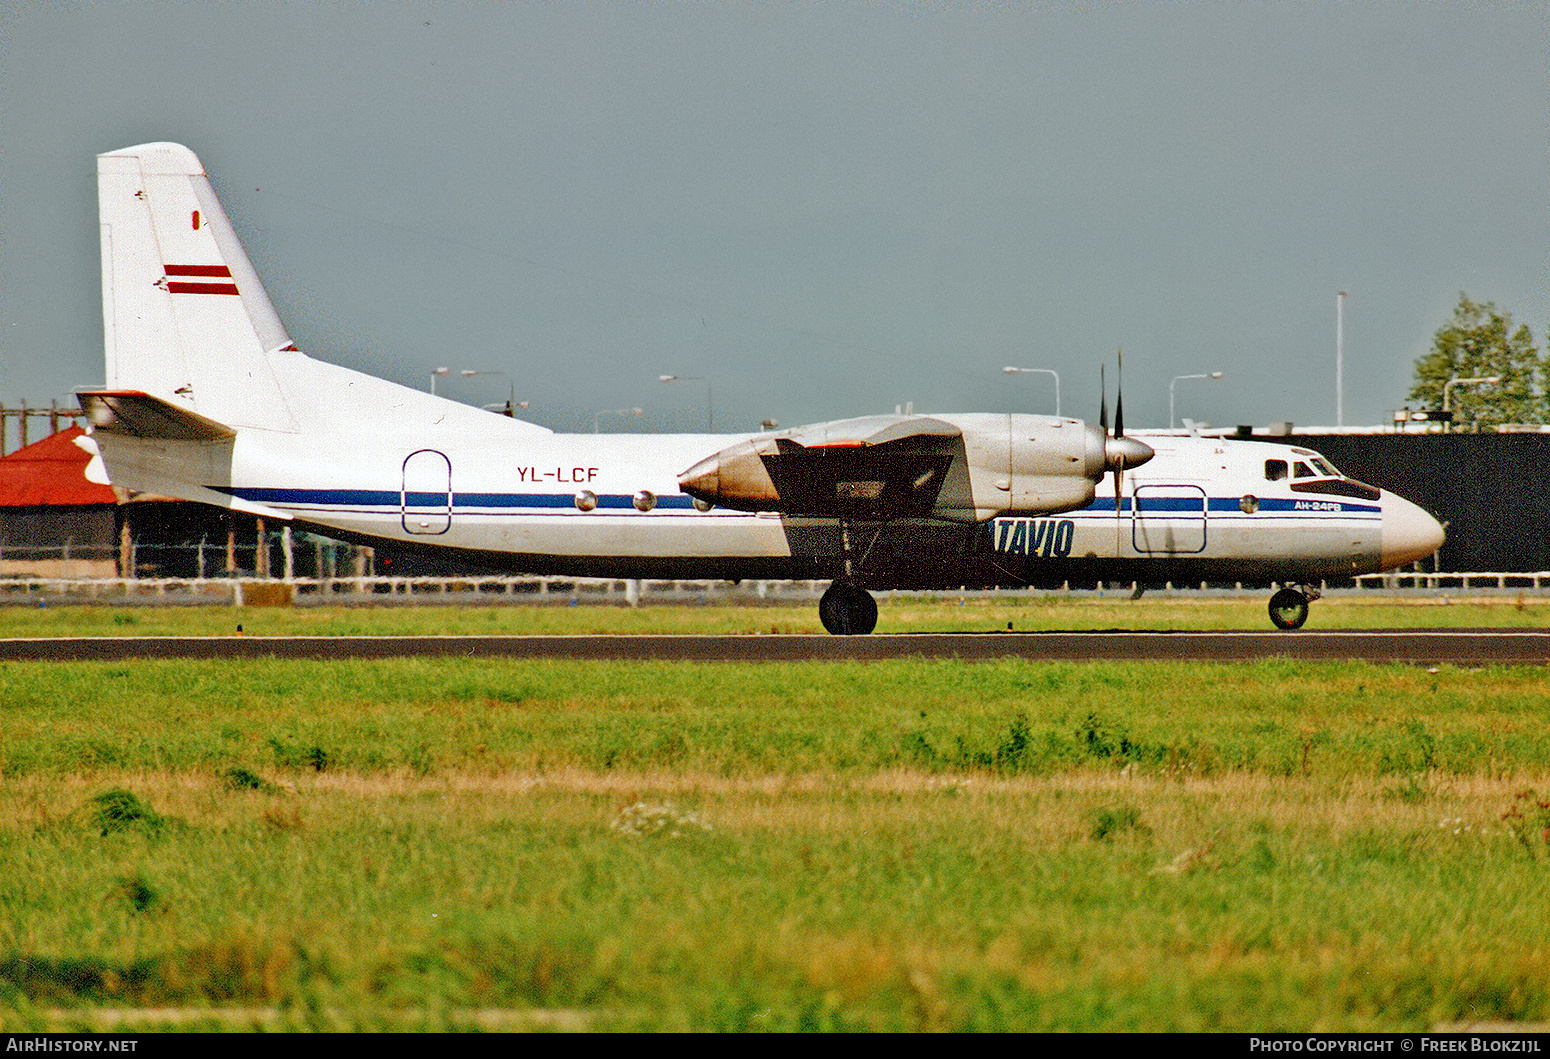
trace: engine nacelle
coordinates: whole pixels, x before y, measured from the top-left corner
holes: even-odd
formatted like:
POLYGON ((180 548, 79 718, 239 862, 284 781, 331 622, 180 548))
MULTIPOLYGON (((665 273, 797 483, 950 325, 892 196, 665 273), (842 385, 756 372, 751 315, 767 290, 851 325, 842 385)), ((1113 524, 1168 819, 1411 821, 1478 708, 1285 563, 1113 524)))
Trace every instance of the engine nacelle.
POLYGON ((953 418, 963 428, 970 492, 967 501, 949 505, 963 509, 959 517, 982 521, 1004 513, 1049 514, 1087 506, 1094 499, 1096 486, 1106 468, 1103 433, 1076 420, 1044 416, 973 414, 953 418))

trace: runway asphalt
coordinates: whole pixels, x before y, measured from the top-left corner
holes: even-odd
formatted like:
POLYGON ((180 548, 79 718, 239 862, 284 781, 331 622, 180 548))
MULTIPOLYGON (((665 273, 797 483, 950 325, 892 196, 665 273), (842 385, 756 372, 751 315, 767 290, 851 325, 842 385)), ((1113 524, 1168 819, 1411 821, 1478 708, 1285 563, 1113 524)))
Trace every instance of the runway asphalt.
POLYGON ((1276 658, 1309 661, 1356 660, 1432 665, 1543 664, 1550 662, 1550 630, 1415 630, 1289 632, 1108 631, 1019 633, 878 635, 855 637, 812 635, 441 636, 135 637, 0 639, 0 662, 43 661, 122 661, 138 659, 362 659, 424 657, 753 662, 862 661, 908 658, 984 661, 1010 658, 1050 661, 1114 660, 1119 661, 1182 660, 1226 662, 1276 658))

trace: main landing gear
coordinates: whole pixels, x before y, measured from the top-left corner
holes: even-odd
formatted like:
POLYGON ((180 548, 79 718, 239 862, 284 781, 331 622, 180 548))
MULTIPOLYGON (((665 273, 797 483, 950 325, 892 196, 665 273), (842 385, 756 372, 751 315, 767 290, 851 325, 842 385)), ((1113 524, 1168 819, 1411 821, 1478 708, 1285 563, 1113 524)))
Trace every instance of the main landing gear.
POLYGON ((838 580, 831 584, 819 601, 819 613, 822 624, 829 633, 836 635, 863 635, 871 633, 876 627, 878 612, 876 602, 866 590, 853 582, 838 580))
POLYGON ((1283 630, 1294 630, 1300 628, 1305 622, 1308 616, 1311 602, 1319 597, 1320 593, 1317 589, 1309 585, 1282 588, 1271 597, 1268 607, 1269 617, 1276 627, 1283 630))

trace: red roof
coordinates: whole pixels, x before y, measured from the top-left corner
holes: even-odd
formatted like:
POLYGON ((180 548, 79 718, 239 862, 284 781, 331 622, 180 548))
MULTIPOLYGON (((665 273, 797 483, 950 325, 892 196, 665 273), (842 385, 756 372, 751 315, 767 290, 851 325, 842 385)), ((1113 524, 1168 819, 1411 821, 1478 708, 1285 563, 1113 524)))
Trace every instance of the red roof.
POLYGON ((85 433, 79 426, 73 426, 0 458, 0 506, 79 505, 116 504, 116 496, 109 486, 87 482, 84 470, 92 457, 74 442, 85 433))

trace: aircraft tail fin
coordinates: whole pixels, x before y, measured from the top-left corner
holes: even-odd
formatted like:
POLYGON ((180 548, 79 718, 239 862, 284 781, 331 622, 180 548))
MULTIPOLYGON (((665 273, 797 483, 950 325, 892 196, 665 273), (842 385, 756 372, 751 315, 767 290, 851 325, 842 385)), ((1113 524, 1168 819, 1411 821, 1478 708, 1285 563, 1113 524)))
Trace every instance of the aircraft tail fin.
POLYGON ((294 431, 296 425, 279 380, 288 357, 300 357, 244 251, 198 158, 186 147, 171 143, 148 143, 97 156, 107 391, 137 391, 216 423, 294 431))

